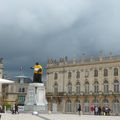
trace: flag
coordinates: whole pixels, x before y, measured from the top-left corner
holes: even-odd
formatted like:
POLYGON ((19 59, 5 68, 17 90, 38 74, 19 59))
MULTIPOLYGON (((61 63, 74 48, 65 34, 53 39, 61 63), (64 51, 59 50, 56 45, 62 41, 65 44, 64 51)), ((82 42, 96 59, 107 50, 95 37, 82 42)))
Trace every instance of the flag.
POLYGON ((23 69, 23 66, 20 66, 20 71, 24 70, 23 69))

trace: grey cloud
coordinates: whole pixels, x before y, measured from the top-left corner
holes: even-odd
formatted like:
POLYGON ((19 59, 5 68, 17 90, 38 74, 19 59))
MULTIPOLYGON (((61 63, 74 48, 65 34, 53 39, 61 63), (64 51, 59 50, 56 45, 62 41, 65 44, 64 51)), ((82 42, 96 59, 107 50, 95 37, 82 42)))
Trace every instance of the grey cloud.
POLYGON ((40 0, 24 0, 18 1, 14 0, 8 1, 10 0, 1 0, 0 3, 0 55, 4 58, 6 71, 14 73, 18 71, 18 67, 22 65, 26 68, 26 73, 31 70, 27 69, 37 61, 44 65, 46 65, 48 58, 59 58, 65 56, 72 57, 76 56, 80 58, 82 55, 82 53, 86 53, 86 56, 97 56, 100 50, 104 50, 107 55, 111 50, 114 54, 118 54, 120 51, 119 47, 119 43, 120 34, 119 36, 120 26, 119 22, 120 18, 119 12, 120 10, 119 6, 120 2, 115 0, 116 1, 104 0, 74 0, 76 1, 70 0, 44 0, 46 1, 40 0))

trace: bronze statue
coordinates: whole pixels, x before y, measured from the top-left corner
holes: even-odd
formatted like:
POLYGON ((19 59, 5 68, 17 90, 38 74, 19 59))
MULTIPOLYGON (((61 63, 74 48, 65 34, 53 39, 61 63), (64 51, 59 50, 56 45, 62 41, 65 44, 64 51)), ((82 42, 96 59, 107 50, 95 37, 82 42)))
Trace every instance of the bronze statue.
POLYGON ((32 66, 31 69, 34 69, 33 82, 34 83, 42 83, 42 74, 43 72, 42 67, 37 61, 36 63, 33 68, 32 66))

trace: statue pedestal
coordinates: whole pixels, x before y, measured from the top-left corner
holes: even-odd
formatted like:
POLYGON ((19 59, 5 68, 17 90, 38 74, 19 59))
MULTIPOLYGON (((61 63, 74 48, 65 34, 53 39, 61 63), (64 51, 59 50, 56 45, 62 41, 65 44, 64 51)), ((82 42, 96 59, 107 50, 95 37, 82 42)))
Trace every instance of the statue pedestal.
POLYGON ((27 111, 34 111, 43 112, 47 112, 47 103, 45 93, 45 87, 43 83, 30 83, 28 87, 27 96, 26 97, 24 110, 27 111))

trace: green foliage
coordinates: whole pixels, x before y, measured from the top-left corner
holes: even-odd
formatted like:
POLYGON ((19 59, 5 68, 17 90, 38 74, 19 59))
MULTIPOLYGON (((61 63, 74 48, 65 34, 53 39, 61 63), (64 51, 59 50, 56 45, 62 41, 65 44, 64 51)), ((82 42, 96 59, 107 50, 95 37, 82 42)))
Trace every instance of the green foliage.
POLYGON ((11 104, 7 103, 3 103, 5 104, 2 106, 6 106, 6 110, 10 110, 11 108, 11 104))

